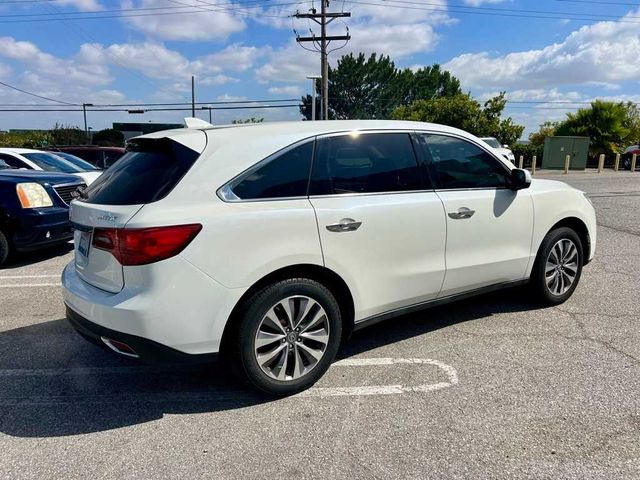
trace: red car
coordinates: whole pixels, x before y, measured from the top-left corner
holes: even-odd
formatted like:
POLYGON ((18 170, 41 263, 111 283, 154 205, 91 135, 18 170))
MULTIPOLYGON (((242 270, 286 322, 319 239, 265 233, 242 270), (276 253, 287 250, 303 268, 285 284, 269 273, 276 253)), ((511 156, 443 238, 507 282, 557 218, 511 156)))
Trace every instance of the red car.
POLYGON ((121 147, 111 147, 87 145, 88 146, 66 146, 52 147, 48 150, 55 152, 56 151, 69 153, 81 158, 100 169, 106 169, 115 163, 118 159, 124 155, 125 149, 121 147))
POLYGON ((623 169, 629 170, 631 169, 632 157, 634 154, 638 157, 637 159, 636 168, 640 167, 640 146, 634 145, 625 149, 624 153, 622 154, 621 161, 621 165, 623 169))

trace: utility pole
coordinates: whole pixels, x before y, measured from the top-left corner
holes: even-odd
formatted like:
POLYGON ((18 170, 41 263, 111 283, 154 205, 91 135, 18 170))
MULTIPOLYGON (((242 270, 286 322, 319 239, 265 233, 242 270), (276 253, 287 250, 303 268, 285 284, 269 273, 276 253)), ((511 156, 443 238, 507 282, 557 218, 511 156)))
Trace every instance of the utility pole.
POLYGON ((85 135, 87 139, 89 136, 87 122, 86 111, 86 107, 91 107, 94 105, 91 103, 83 103, 82 105, 83 109, 84 125, 85 135))
POLYGON ((195 117, 195 81, 194 76, 191 76, 191 83, 192 103, 192 117, 196 118, 195 117))
POLYGON ((303 19, 311 19, 319 25, 321 32, 319 38, 312 32, 311 36, 304 37, 297 35, 296 40, 301 46, 307 50, 319 52, 321 56, 321 119, 328 120, 328 106, 329 102, 328 93, 328 54, 334 50, 329 51, 328 48, 332 41, 343 41, 348 42, 351 38, 348 31, 348 26, 346 35, 341 35, 331 36, 327 35, 327 26, 337 18, 351 17, 351 12, 328 13, 329 0, 321 0, 321 10, 319 14, 315 9, 311 9, 309 13, 304 14, 296 13, 293 17, 303 19), (314 50, 304 47, 304 42, 312 42, 314 50))
POLYGON ((311 120, 314 121, 317 119, 316 116, 316 89, 317 83, 315 82, 323 77, 316 75, 310 75, 306 77, 311 80, 312 80, 312 95, 311 116, 311 120))

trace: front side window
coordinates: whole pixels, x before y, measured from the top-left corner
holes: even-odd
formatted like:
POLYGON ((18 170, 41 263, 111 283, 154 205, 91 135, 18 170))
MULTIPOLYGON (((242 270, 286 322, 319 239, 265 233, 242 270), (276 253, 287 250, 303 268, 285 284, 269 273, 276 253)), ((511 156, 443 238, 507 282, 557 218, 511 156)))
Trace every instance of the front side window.
POLYGON ((508 186, 508 171, 499 162, 483 149, 463 139, 441 135, 423 134, 424 145, 426 156, 431 159, 432 171, 440 189, 484 188, 499 188, 508 186))
POLYGON ((9 166, 13 168, 24 169, 33 169, 23 161, 17 158, 7 154, 0 154, 0 158, 9 166))
POLYGON ((355 134, 327 137, 318 140, 310 191, 310 195, 329 195, 338 194, 392 192, 417 190, 421 188, 420 173, 409 134, 403 133, 373 133, 369 134, 355 134))
POLYGON ((262 199, 296 197, 303 197, 307 195, 307 191, 313 153, 314 142, 310 141, 301 145, 291 148, 260 165, 255 169, 246 174, 238 181, 233 183, 231 188, 236 197, 240 199, 262 199))

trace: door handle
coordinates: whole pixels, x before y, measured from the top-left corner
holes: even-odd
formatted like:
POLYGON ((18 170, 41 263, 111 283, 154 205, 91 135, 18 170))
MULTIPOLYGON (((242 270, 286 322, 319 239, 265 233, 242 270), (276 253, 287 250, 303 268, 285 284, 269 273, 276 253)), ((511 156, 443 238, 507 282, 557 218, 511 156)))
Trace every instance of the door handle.
POLYGON ((448 213, 448 216, 453 219, 465 219, 470 218, 475 214, 475 210, 472 210, 465 207, 460 207, 457 212, 452 212, 448 213))
POLYGON ((353 219, 349 218, 344 218, 337 223, 328 225, 326 227, 327 230, 333 232, 342 232, 355 231, 361 226, 362 222, 358 222, 353 219))

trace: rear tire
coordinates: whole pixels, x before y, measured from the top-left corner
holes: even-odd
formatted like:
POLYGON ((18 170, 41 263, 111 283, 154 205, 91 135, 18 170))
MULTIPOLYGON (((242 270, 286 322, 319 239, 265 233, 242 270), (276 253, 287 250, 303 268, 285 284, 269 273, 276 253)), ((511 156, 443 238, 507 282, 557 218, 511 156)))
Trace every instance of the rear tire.
POLYGON ((229 359, 237 366, 239 371, 252 385, 269 394, 280 396, 290 395, 310 387, 326 372, 334 359, 340 344, 342 333, 342 320, 339 306, 333 294, 323 285, 313 280, 302 278, 295 278, 277 282, 260 290, 250 297, 241 308, 234 346, 229 359))
POLYGON ((580 280, 583 264, 583 248, 581 240, 575 231, 566 227, 560 227, 549 232, 543 240, 538 252, 531 276, 530 282, 535 292, 538 301, 545 305, 556 305, 564 303, 573 294, 580 280))
POLYGON ((0 266, 4 265, 6 262, 9 256, 10 250, 10 246, 8 241, 6 237, 2 231, 0 231, 0 266))

